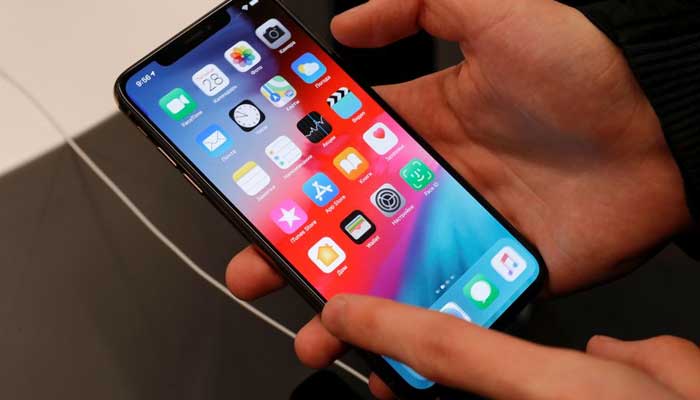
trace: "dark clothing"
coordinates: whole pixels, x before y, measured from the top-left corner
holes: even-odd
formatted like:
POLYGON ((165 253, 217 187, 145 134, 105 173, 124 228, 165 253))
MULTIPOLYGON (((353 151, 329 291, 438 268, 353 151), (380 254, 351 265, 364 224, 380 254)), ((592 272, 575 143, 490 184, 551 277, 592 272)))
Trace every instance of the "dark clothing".
POLYGON ((700 223, 700 0, 609 0, 605 1, 568 1, 585 15, 615 43, 621 48, 640 84, 658 115, 672 153, 680 168, 685 183, 688 206, 695 221, 700 223))

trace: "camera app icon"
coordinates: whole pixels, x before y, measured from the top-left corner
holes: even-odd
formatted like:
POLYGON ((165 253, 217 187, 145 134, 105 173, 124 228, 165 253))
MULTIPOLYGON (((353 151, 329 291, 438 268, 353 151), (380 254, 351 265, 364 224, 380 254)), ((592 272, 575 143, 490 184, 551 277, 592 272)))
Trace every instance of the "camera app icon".
POLYGON ((276 50, 286 43, 291 39, 291 33, 279 20, 272 18, 256 29, 256 36, 270 48, 276 50))

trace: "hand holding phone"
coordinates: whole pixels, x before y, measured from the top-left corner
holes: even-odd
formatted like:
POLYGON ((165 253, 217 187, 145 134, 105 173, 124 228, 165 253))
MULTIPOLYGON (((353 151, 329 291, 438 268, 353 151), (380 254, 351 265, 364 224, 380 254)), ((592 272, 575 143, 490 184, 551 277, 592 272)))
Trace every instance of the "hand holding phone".
MULTIPOLYGON (((536 251, 500 214, 374 92, 356 81, 277 1, 265 0, 244 11, 236 1, 224 4, 127 71, 116 85, 120 105, 192 182, 275 263, 277 270, 318 310, 333 296, 348 292, 382 297, 453 315, 487 328, 500 325, 538 291, 545 276, 544 262, 536 251)), ((430 396, 440 391, 439 385, 392 358, 368 354, 372 368, 399 391, 430 396)), ((405 98, 423 101, 422 108, 444 99, 420 97, 418 93, 405 93, 405 98)), ((433 121, 437 128, 448 121, 433 121)))

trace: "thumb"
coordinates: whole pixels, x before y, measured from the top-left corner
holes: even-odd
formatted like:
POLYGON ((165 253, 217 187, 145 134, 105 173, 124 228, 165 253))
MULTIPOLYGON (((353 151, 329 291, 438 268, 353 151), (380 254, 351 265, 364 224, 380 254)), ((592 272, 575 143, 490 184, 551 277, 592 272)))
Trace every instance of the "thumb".
POLYGON ((469 36, 504 18, 516 2, 512 0, 491 1, 487 0, 370 0, 369 2, 354 8, 338 16, 333 20, 331 28, 337 40, 346 45, 353 47, 381 47, 411 35, 423 29, 432 35, 442 39, 456 42, 468 40, 469 36))
POLYGON ((700 386, 697 382, 697 378, 700 374, 700 348, 694 343, 684 339, 670 336, 662 336, 640 341, 623 341, 604 336, 594 336, 587 345, 587 352, 592 355, 631 366, 647 373, 668 387, 688 398, 700 398, 700 386))

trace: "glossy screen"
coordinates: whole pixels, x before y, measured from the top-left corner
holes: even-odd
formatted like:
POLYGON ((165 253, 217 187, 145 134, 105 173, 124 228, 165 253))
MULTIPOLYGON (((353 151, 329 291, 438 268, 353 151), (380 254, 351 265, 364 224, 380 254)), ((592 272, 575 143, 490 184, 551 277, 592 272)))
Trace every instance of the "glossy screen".
MULTIPOLYGON (((152 62, 132 75, 126 85, 127 96, 135 105, 265 237, 325 299, 339 293, 369 294, 446 312, 488 327, 538 278, 540 267, 534 256, 375 101, 291 18, 271 0, 263 0, 244 14, 238 7, 228 9, 231 23, 168 67, 152 62)), ((415 388, 428 388, 433 384, 406 367, 389 360, 401 375, 415 388)))

